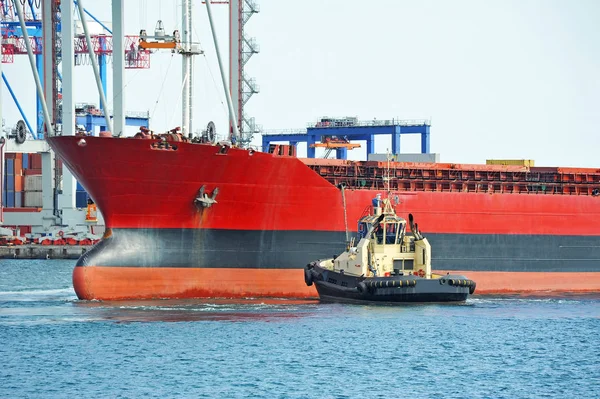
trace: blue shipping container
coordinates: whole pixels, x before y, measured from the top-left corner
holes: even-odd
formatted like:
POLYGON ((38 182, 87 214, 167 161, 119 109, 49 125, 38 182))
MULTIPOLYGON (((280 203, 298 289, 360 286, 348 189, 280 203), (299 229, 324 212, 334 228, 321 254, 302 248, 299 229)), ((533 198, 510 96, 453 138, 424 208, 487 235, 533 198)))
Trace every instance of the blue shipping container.
POLYGON ((14 175, 14 159, 6 159, 6 169, 5 174, 8 175, 14 175))
POLYGON ((20 208, 23 207, 23 193, 21 192, 15 192, 15 201, 14 205, 16 208, 20 208))
POLYGON ((14 176, 12 175, 7 175, 5 176, 6 182, 5 186, 7 191, 14 191, 15 187, 14 182, 14 176))
POLYGON ((76 190, 77 191, 85 191, 82 185, 77 181, 76 190))
POLYGON ((14 191, 6 191, 6 201, 4 204, 6 207, 11 208, 15 207, 15 195, 14 191))
POLYGON ((76 207, 79 208, 85 208, 87 205, 88 194, 84 191, 76 191, 76 207))

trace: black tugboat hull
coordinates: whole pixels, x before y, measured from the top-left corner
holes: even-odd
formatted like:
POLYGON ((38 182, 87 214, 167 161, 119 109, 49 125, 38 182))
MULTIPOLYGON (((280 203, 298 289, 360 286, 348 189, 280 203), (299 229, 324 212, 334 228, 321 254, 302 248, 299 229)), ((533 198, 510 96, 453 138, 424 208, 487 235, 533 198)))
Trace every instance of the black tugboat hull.
POLYGON ((326 302, 363 303, 425 303, 462 302, 475 291, 475 282, 463 276, 457 275, 448 275, 440 278, 428 279, 413 275, 367 278, 343 274, 318 267, 316 262, 307 266, 305 277, 307 285, 315 284, 320 300, 326 302))

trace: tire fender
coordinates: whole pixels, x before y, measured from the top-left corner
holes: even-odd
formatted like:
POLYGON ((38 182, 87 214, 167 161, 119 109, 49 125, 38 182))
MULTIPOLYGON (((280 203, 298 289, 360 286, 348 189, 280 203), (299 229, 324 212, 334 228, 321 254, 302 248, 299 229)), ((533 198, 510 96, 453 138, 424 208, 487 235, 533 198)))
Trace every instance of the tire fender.
POLYGON ((307 286, 312 286, 313 284, 313 277, 312 272, 310 269, 306 268, 304 270, 304 276, 305 282, 307 286))

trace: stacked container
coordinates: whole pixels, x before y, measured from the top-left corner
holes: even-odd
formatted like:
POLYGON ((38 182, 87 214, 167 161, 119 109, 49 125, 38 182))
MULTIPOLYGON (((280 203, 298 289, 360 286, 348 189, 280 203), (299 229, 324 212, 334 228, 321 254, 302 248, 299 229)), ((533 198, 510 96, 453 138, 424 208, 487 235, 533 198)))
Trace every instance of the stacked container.
MULTIPOLYGON (((41 154, 37 153, 28 154, 12 153, 5 154, 4 177, 2 195, 2 203, 4 207, 9 208, 20 207, 35 208, 39 208, 43 207, 42 192, 42 159, 41 154)), ((75 196, 76 207, 81 208, 87 207, 88 195, 78 181, 75 196)), ((62 162, 57 159, 57 173, 62 176, 62 162)))
POLYGON ((37 175, 25 175, 25 200, 24 207, 34 207, 39 208, 43 206, 42 197, 42 175, 41 174, 37 175))
POLYGON ((2 202, 4 207, 10 208, 15 206, 14 184, 14 158, 9 158, 7 153, 5 160, 4 170, 3 195, 2 202))
POLYGON ((34 154, 28 154, 29 162, 29 168, 24 170, 25 185, 24 200, 24 207, 31 207, 40 208, 43 206, 42 197, 42 167, 41 154, 32 153, 34 154))
POLYGON ((8 208, 21 207, 23 203, 23 163, 23 154, 7 153, 9 154, 5 154, 4 175, 2 200, 3 206, 8 208))

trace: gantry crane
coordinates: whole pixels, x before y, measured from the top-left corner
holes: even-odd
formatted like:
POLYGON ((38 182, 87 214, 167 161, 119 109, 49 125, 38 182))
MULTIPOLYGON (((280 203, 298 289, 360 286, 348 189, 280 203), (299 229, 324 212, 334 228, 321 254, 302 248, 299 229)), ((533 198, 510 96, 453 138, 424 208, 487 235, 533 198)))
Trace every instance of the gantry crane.
MULTIPOLYGON (((0 11, 1 17, 0 30, 2 37, 2 63, 14 63, 14 55, 27 55, 26 45, 15 8, 12 0, 0 0, 0 11)), ((25 13, 25 21, 31 46, 36 57, 36 62, 40 76, 42 76, 42 60, 43 38, 41 14, 42 1, 38 0, 27 0, 27 5, 24 9, 25 13)), ((106 85, 107 77, 107 57, 111 55, 113 50, 111 30, 95 18, 92 14, 85 10, 85 12, 101 26, 107 34, 100 34, 92 35, 91 40, 94 54, 98 57, 98 63, 105 96, 107 91, 106 85)), ((150 51, 139 47, 140 36, 126 35, 125 40, 125 69, 146 69, 150 67, 150 51)), ((24 121, 34 138, 43 138, 43 118, 41 110, 41 100, 37 97, 37 125, 35 131, 31 126, 5 74, 3 72, 2 77, 24 121)), ((89 53, 88 46, 83 32, 75 32, 74 42, 75 52, 75 65, 84 65, 89 53)), ((61 61, 61 50, 58 46, 52 55, 54 68, 55 81, 53 88, 55 98, 61 99, 61 94, 59 65, 61 61)), ((60 35, 60 0, 56 0, 52 2, 53 12, 53 35, 60 35)), ((59 101, 53 111, 56 123, 60 123, 59 101)))

